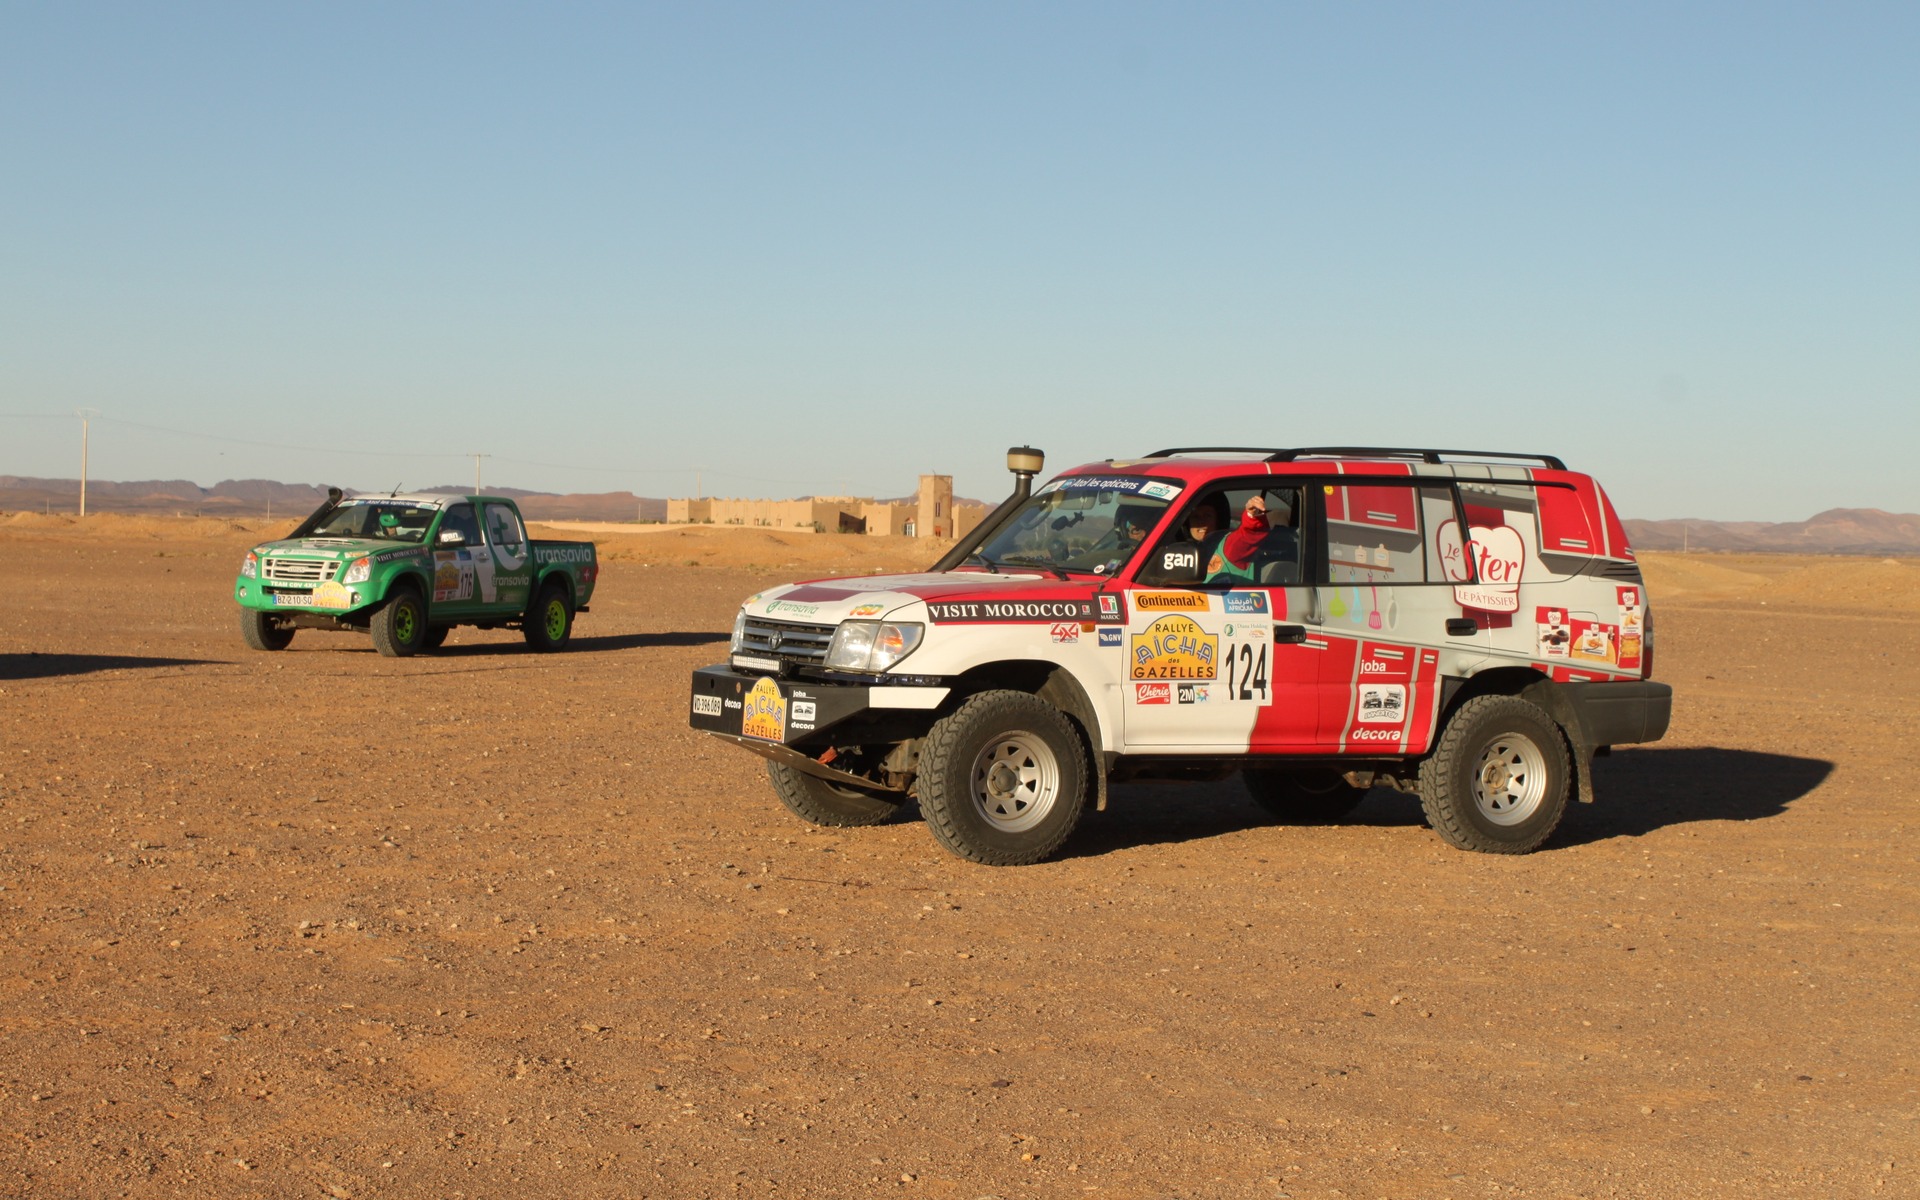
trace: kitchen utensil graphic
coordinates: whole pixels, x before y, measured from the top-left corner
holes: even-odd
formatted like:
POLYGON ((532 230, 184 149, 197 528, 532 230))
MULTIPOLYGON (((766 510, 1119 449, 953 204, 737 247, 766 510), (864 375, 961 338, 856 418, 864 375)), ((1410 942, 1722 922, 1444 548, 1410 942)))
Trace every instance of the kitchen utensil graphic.
POLYGON ((1378 602, 1377 587, 1371 587, 1372 597, 1372 609, 1368 617, 1368 624, 1371 629, 1377 630, 1381 629, 1383 624, 1378 602))
POLYGON ((1346 616, 1347 610, 1342 594, 1342 589, 1336 586, 1332 589, 1332 595, 1329 610, 1331 616, 1337 619, 1346 616))

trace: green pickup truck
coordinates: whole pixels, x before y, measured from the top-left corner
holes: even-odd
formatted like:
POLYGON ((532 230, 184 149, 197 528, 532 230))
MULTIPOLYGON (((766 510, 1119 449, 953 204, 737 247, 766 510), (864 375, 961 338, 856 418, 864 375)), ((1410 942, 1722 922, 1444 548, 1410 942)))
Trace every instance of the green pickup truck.
POLYGON ((242 634, 249 647, 265 651, 285 649, 299 627, 368 631, 381 655, 399 657, 440 646, 453 626, 518 627, 533 650, 549 652, 566 648, 575 614, 586 611, 598 575, 595 548, 590 542, 531 540, 515 503, 509 498, 484 495, 408 494, 347 496, 332 488, 326 501, 286 539, 256 546, 247 552, 235 585, 242 634))

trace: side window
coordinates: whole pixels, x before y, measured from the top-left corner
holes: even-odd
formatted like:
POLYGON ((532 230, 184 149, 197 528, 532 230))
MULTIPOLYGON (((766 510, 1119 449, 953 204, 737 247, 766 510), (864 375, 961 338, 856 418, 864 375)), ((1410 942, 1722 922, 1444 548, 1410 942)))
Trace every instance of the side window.
POLYGON ((1282 586, 1299 583, 1302 558, 1299 524, 1300 498, 1297 487, 1275 487, 1271 476, 1232 481, 1200 491, 1162 536, 1142 573, 1142 583, 1173 584, 1221 590, 1259 585, 1282 586), (1265 523, 1249 526, 1244 517, 1250 506, 1265 511, 1265 523))
POLYGON ((504 504, 488 504, 484 509, 489 542, 497 549, 510 556, 516 557, 523 553, 525 538, 524 530, 517 512, 504 504))
POLYGON ((1472 581, 1514 595, 1520 583, 1564 578, 1584 566, 1585 559, 1558 554, 1542 555, 1540 494, 1530 485, 1462 480, 1460 490, 1468 527, 1468 538, 1462 540, 1456 527, 1438 538, 1449 561, 1447 577, 1450 582, 1472 581))
POLYGON ((1460 577, 1451 573, 1449 562, 1464 560, 1464 554, 1458 544, 1447 539, 1458 530, 1451 489, 1410 483, 1324 486, 1328 584, 1407 585, 1451 582, 1460 577))
POLYGON ((440 532, 457 531, 464 536, 466 545, 471 546, 480 544, 481 536, 473 508, 470 504, 458 504, 447 510, 440 526, 440 532))

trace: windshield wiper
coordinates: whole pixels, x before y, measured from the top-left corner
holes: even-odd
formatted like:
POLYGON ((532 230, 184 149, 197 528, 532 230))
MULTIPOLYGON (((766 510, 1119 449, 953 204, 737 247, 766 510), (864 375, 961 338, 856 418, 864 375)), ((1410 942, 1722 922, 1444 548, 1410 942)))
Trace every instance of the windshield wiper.
POLYGON ((973 552, 963 561, 962 566, 977 561, 992 573, 1000 573, 998 565, 978 552, 973 552))
POLYGON ((1050 572, 1058 579, 1064 581, 1070 580, 1068 573, 1050 558, 1042 561, 1030 556, 1010 556, 1000 561, 1009 565, 1018 565, 1039 567, 1050 572))

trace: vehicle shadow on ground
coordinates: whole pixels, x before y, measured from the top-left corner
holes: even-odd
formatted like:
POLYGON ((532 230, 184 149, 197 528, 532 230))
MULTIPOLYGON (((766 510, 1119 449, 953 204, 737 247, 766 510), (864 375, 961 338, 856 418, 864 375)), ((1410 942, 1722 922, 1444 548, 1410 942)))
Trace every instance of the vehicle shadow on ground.
MULTIPOLYGON (((729 642, 730 634, 724 631, 711 632, 669 631, 670 632, 575 637, 570 640, 564 654, 605 652, 639 648, 678 647, 723 644, 729 642)), ((450 644, 422 653, 439 658, 502 655, 523 655, 529 652, 524 643, 516 641, 497 641, 464 645, 450 644)))
MULTIPOLYGON (((1704 821, 1748 821, 1780 816, 1796 801, 1815 791, 1836 769, 1831 761, 1725 748, 1623 749, 1595 761, 1595 804, 1570 803, 1564 820, 1543 849, 1567 848, 1622 837, 1639 837, 1665 827, 1704 821)), ((1181 843, 1275 823, 1249 797, 1237 777, 1209 784, 1113 784, 1108 812, 1088 812, 1061 857, 1097 856, 1130 846, 1181 843)), ((1425 825, 1417 796, 1377 787, 1342 824, 1388 827, 1425 825)))
POLYGON ((214 661, 158 657, 82 654, 54 654, 31 652, 0 654, 0 681, 14 681, 82 675, 111 670, 146 669, 206 665, 215 665, 214 661))

